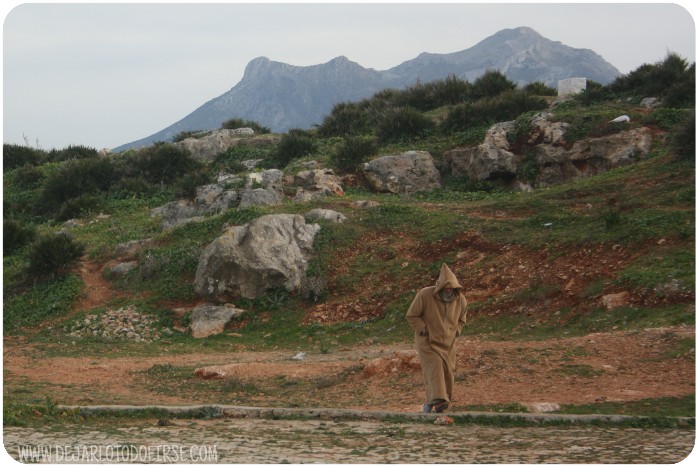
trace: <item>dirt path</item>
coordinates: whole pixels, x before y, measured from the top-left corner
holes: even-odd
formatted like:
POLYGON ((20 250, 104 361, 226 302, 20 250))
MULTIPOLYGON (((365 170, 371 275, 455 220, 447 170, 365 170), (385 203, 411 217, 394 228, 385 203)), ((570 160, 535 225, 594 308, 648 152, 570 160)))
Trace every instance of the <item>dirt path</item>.
POLYGON ((177 420, 166 426, 159 426, 155 420, 122 422, 117 426, 102 427, 85 425, 38 429, 6 427, 4 441, 6 450, 13 458, 24 462, 117 463, 230 463, 253 464, 272 463, 375 464, 382 463, 533 464, 537 463, 666 464, 681 462, 692 452, 695 439, 694 429, 660 429, 648 430, 591 426, 504 428, 469 425, 398 424, 374 421, 273 420, 264 419, 221 419, 208 421, 191 421, 177 420))
MULTIPOLYGON (((216 393, 197 391, 194 368, 223 366, 225 371, 220 380, 221 386, 228 381, 252 383, 259 387, 287 383, 283 393, 249 395, 245 403, 268 407, 294 404, 365 409, 382 409, 409 412, 419 410, 423 391, 421 373, 410 344, 354 348, 325 354, 308 352, 302 360, 293 360, 294 351, 259 352, 163 354, 156 356, 99 357, 41 357, 43 351, 16 341, 5 341, 4 357, 6 390, 11 390, 17 380, 39 387, 56 402, 68 404, 155 403, 168 404, 221 403, 225 401, 212 399, 216 393), (155 391, 144 383, 142 373, 156 365, 189 369, 180 382, 193 382, 193 389, 178 388, 180 381, 164 381, 158 386, 173 384, 171 392, 155 391), (294 391, 293 381, 327 382, 310 387, 301 385, 294 391)), ((695 340, 694 328, 677 327, 625 332, 602 333, 565 339, 527 342, 493 341, 464 337, 458 339, 459 366, 454 394, 454 407, 516 403, 550 402, 560 404, 588 404, 605 401, 630 401, 651 398, 685 396, 695 392, 695 356, 682 344, 695 340)))

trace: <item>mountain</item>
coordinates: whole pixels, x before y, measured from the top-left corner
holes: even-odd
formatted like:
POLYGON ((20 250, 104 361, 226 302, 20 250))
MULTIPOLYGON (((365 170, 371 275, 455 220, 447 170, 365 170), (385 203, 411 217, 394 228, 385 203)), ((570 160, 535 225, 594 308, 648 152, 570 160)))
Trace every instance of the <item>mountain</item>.
POLYGON ((471 82, 489 70, 498 70, 520 86, 537 80, 556 88, 558 80, 573 77, 585 77, 605 85, 620 76, 620 72, 592 50, 576 49, 545 38, 531 28, 520 27, 500 31, 466 50, 445 54, 424 53, 393 68, 383 71, 368 69, 342 56, 320 65, 301 67, 273 61, 265 57, 256 58, 247 65, 242 80, 226 93, 209 101, 176 123, 148 137, 114 148, 115 152, 150 145, 158 141, 168 141, 182 131, 207 130, 220 128, 223 122, 232 118, 241 118, 255 121, 275 132, 284 132, 291 128, 309 128, 321 122, 337 103, 362 100, 385 88, 402 88, 418 81, 427 82, 453 75, 471 82))

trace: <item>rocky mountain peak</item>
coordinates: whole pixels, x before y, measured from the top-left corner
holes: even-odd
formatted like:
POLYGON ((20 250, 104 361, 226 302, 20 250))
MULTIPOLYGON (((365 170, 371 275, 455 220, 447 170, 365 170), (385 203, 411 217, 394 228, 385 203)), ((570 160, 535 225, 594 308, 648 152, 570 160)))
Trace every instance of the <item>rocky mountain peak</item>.
POLYGON ((226 93, 205 103, 183 119, 149 137, 114 148, 116 152, 131 148, 147 146, 157 141, 167 141, 180 132, 218 129, 223 122, 232 118, 242 118, 255 121, 277 132, 283 132, 291 128, 309 128, 320 123, 336 103, 358 101, 387 88, 399 89, 419 81, 424 83, 445 78, 452 75, 471 82, 489 70, 499 70, 515 83, 523 85, 537 80, 555 88, 560 78, 585 77, 605 85, 620 76, 620 72, 597 54, 587 49, 576 49, 545 38, 528 26, 500 31, 468 49, 448 54, 424 53, 384 72, 366 68, 342 55, 322 64, 307 66, 296 66, 271 60, 264 56, 255 58, 248 63, 241 81, 226 93))

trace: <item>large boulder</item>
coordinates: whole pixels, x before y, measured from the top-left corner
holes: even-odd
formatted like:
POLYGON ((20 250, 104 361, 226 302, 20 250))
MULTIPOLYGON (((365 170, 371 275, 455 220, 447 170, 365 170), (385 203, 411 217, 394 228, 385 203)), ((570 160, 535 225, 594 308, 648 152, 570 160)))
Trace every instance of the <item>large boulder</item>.
POLYGON ((257 188, 243 191, 240 196, 240 202, 238 206, 240 208, 247 208, 253 206, 275 206, 281 204, 283 200, 283 195, 279 192, 273 189, 257 188))
POLYGON ((343 196, 344 194, 340 178, 336 175, 332 169, 315 169, 311 170, 302 171, 295 175, 293 183, 300 188, 308 192, 329 196, 333 195, 338 196, 343 196))
POLYGON ((380 157, 364 164, 361 170, 372 189, 379 192, 388 192, 398 194, 431 191, 441 187, 441 176, 435 165, 431 154, 425 151, 410 151, 397 155, 380 157))
POLYGON ((222 333, 233 318, 242 314, 244 310, 239 309, 230 304, 220 305, 208 304, 204 304, 198 306, 192 310, 190 317, 190 327, 193 338, 201 338, 222 333))
POLYGON ((258 187, 269 189, 273 189, 279 191, 283 191, 283 182, 282 182, 284 175, 282 171, 278 169, 270 169, 258 172, 251 173, 247 176, 246 187, 251 189, 258 187))
POLYGON ((186 223, 198 220, 208 215, 218 214, 236 206, 239 204, 239 194, 233 190, 225 190, 221 185, 215 184, 199 186, 196 191, 196 195, 194 199, 184 199, 171 202, 157 208, 151 210, 151 217, 161 216, 162 220, 162 228, 165 230, 173 228, 186 223))
POLYGON ((307 212, 304 216, 307 221, 320 220, 326 220, 335 223, 344 223, 347 219, 345 215, 339 212, 332 210, 318 208, 307 212))
POLYGON ((249 128, 240 128, 238 129, 223 129, 215 130, 204 136, 196 138, 188 138, 173 144, 175 146, 189 151, 194 159, 204 162, 212 162, 216 157, 230 148, 242 145, 255 146, 274 144, 280 140, 280 136, 276 135, 254 135, 254 131, 249 128))
POLYGON ((490 144, 483 144, 473 147, 457 148, 444 153, 444 157, 451 167, 451 174, 455 177, 466 177, 471 180, 478 181, 497 179, 511 179, 515 177, 518 167, 518 157, 509 151, 490 144))
POLYGON ((194 281, 194 287, 197 294, 210 299, 220 299, 227 296, 240 296, 248 298, 256 298, 264 295, 268 290, 283 287, 290 291, 299 288, 307 267, 307 261, 312 253, 312 248, 315 236, 320 228, 318 224, 307 224, 302 216, 289 214, 278 214, 262 216, 245 225, 232 227, 206 247, 200 257, 194 281))

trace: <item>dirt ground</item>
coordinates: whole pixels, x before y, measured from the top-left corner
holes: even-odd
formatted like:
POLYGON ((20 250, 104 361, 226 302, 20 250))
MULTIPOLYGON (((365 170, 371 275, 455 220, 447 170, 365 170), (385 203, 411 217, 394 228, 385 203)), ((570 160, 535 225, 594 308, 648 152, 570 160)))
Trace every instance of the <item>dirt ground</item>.
MULTIPOLYGON (((191 394, 167 395, 151 392, 138 385, 138 374, 156 365, 224 368, 223 378, 233 378, 247 382, 262 382, 282 375, 288 379, 319 379, 345 374, 340 383, 302 394, 303 404, 361 409, 379 409, 409 412, 420 410, 423 395, 421 373, 410 345, 378 346, 349 349, 332 353, 307 353, 302 360, 293 360, 290 352, 239 352, 232 354, 198 353, 144 357, 67 357, 37 358, 37 349, 5 339, 4 359, 5 381, 17 378, 49 387, 52 400, 68 404, 113 403, 166 404, 217 403, 191 394)), ((678 327, 628 332, 601 333, 567 339, 536 342, 501 342, 462 337, 458 340, 458 361, 453 406, 548 402, 560 404, 586 404, 605 401, 630 401, 649 398, 684 396, 695 392, 695 363, 692 354, 674 354, 681 339, 695 339, 695 329, 678 327)), ((297 404, 298 394, 289 395, 287 400, 260 394, 252 398, 257 406, 283 406, 288 403, 297 404)))

